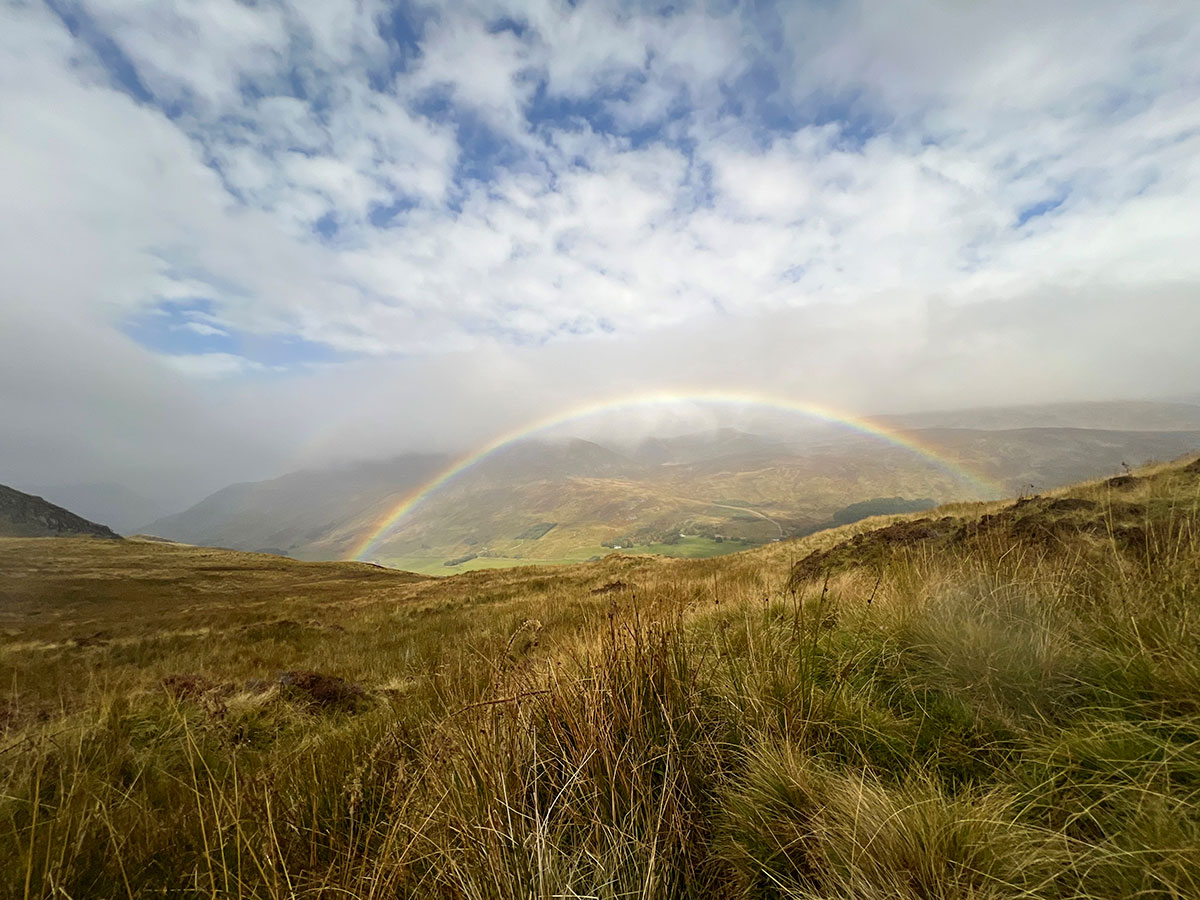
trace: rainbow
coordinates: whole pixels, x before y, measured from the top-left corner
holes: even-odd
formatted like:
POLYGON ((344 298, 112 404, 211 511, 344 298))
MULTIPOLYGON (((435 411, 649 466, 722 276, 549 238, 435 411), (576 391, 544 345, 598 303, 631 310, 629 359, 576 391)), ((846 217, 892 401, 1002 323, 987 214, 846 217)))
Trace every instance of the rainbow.
POLYGON ((872 421, 816 404, 756 393, 709 391, 688 393, 662 392, 595 402, 556 413, 501 434, 486 444, 457 459, 429 480, 403 496, 351 552, 350 559, 361 560, 407 516, 429 496, 461 474, 510 444, 590 416, 612 411, 693 404, 749 406, 805 415, 872 436, 921 456, 972 487, 982 499, 1001 495, 1005 492, 999 485, 947 458, 935 449, 912 436, 872 421))

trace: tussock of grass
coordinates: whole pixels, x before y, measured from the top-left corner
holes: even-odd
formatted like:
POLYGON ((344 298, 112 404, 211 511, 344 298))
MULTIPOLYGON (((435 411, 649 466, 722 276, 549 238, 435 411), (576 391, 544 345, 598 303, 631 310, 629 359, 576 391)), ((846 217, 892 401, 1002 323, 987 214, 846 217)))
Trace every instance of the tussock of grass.
POLYGON ((17 600, 4 614, 5 735, 0 746, 0 891, 6 896, 388 897, 897 898, 1200 897, 1200 472, 1167 465, 1122 485, 1088 484, 1054 497, 937 512, 938 529, 905 525, 879 537, 870 523, 722 559, 679 561, 617 557, 579 567, 488 572, 433 582, 360 567, 311 567, 212 551, 142 545, 126 571, 114 547, 20 541, 0 546, 0 585, 17 600), (791 568, 815 549, 829 565, 791 568))
POLYGON ((723 800, 724 829, 719 851, 735 871, 744 896, 850 897, 1003 897, 1029 895, 1051 888, 1070 858, 1062 837, 1024 823, 1016 796, 1008 791, 965 789, 952 794, 927 774, 913 773, 898 782, 869 771, 839 771, 827 768, 792 745, 762 746, 750 756, 745 774, 723 800))

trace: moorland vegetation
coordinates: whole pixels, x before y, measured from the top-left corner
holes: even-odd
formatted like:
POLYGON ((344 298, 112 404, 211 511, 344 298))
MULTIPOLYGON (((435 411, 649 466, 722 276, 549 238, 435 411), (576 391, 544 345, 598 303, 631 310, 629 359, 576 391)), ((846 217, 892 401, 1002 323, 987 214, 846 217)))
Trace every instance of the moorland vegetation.
POLYGON ((1038 496, 874 519, 720 558, 687 560, 616 554, 578 566, 480 571, 437 580, 357 563, 315 563, 157 542, 43 538, 0 540, 3 699, 0 704, 0 894, 17 897, 130 897, 755 898, 1187 898, 1200 893, 1200 461, 1184 461, 1038 496))

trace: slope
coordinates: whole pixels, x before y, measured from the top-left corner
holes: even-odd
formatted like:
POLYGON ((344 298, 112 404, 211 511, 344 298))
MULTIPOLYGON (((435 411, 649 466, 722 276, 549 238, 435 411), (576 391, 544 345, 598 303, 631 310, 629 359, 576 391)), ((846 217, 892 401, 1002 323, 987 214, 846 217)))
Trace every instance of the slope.
MULTIPOLYGON (((451 461, 436 455, 300 472, 269 481, 226 488, 187 511, 150 524, 143 530, 176 540, 248 550, 274 549, 302 559, 326 560, 350 557, 401 508, 408 511, 368 549, 371 561, 430 574, 445 574, 482 567, 586 561, 618 546, 671 555, 717 555, 786 537, 803 536, 858 507, 887 500, 943 502, 980 496, 980 487, 953 473, 955 467, 977 472, 998 486, 990 496, 1039 490, 1119 471, 1122 465, 1171 458, 1200 446, 1200 431, 1123 430, 1056 427, 986 429, 939 426, 907 433, 910 438, 946 461, 946 465, 874 438, 833 430, 799 441, 727 428, 641 441, 624 449, 582 440, 516 442, 492 453, 413 504, 423 485, 435 481, 451 461)), ((1128 424, 1189 421, 1183 411, 1125 406, 1087 410, 1092 419, 1112 414, 1128 424)), ((1068 418, 1067 411, 1033 409, 991 415, 999 420, 1068 418)))
MULTIPOLYGON (((573 474, 561 461, 551 473, 538 469, 536 447, 528 448, 526 468, 509 467, 501 479, 487 464, 429 496, 372 548, 372 560, 434 574, 477 566, 585 560, 616 546, 666 554, 717 555, 778 539, 805 535, 860 506, 896 498, 912 503, 926 497, 942 502, 976 496, 978 489, 936 462, 874 439, 846 435, 819 443, 796 444, 725 432, 706 439, 657 440, 651 445, 653 461, 622 472, 573 474), (534 541, 525 537, 533 527, 554 524, 534 541)), ((949 428, 912 432, 914 439, 964 468, 984 473, 1010 493, 1048 489, 1084 478, 1122 471, 1122 464, 1174 457, 1200 446, 1200 432, 1117 431, 1093 429, 1033 428, 995 431, 949 428)), ((374 530, 375 522, 363 520, 363 532, 374 530)))
POLYGON ((193 881, 208 895, 283 896, 640 896, 648 898, 987 897, 991 900, 1197 896, 1200 845, 1200 462, 1193 459, 1037 496, 873 520, 716 559, 688 561, 614 555, 591 564, 424 579, 354 563, 316 563, 166 545, 37 539, 0 541, 0 591, 22 594, 3 620, 0 676, 9 687, 0 771, 0 884, 10 895, 147 896, 193 881))
MULTIPOLYGON (((346 523, 385 508, 392 498, 430 477, 446 463, 444 456, 413 454, 386 461, 295 472, 268 481, 230 485, 185 511, 155 520, 139 530, 174 540, 195 544, 225 546, 241 550, 278 549, 292 554, 320 540, 338 543, 337 536, 346 523)), ((325 558, 338 558, 337 552, 325 558)))
POLYGON ((87 536, 119 540, 120 536, 105 526, 87 520, 40 497, 24 493, 0 484, 0 537, 77 536, 87 536))

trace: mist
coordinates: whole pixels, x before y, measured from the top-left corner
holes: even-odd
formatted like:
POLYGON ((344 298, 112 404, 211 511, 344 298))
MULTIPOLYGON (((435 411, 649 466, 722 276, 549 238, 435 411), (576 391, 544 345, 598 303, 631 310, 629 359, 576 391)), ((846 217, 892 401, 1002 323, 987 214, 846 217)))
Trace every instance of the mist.
MULTIPOLYGON (((1193 397, 1200 391, 1199 307, 1200 83, 1193 64, 1200 26, 1195 4, 1024 4, 998 9, 851 4, 834 11, 802 4, 658 13, 602 3, 423 7, 403 41, 373 3, 338 27, 302 3, 237 8, 214 0, 174 10, 85 1, 69 14, 35 6, 6 7, 0 39, 0 422, 0 481, 17 487, 117 482, 168 508, 180 508, 224 485, 302 469, 419 452, 457 453, 581 408, 658 394, 727 393, 779 398, 865 416, 1011 404, 1193 397)), ((804 424, 748 407, 719 414, 685 403, 678 409, 572 422, 566 432, 628 442, 656 433, 725 425, 803 430, 804 424)))

